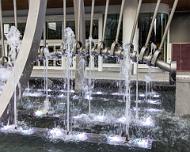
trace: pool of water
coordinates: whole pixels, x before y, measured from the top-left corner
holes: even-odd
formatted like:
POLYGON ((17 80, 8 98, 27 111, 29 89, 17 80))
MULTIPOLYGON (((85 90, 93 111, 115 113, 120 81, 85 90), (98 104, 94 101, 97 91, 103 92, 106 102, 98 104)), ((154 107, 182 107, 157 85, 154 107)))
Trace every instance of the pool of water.
POLYGON ((59 131, 66 129, 66 95, 65 90, 52 88, 48 91, 48 111, 43 112, 44 103, 46 96, 43 90, 38 87, 34 86, 24 92, 24 96, 18 105, 19 123, 22 129, 16 132, 9 128, 9 129, 1 130, 0 139, 0 149, 3 151, 33 151, 78 152, 82 151, 87 152, 134 151, 173 152, 189 152, 190 148, 190 117, 185 117, 183 118, 174 116, 175 104, 175 87, 168 86, 164 87, 154 87, 146 95, 144 85, 140 87, 138 107, 138 120, 136 117, 135 88, 132 87, 131 94, 131 116, 129 132, 130 140, 128 143, 123 135, 126 129, 125 108, 125 103, 123 99, 123 95, 119 88, 106 84, 106 85, 95 87, 90 97, 86 94, 77 94, 73 91, 71 91, 70 103, 71 107, 70 112, 70 123, 72 132, 79 133, 81 139, 75 140, 65 140, 68 136, 59 131), (89 114, 89 100, 91 109, 89 114), (120 141, 120 137, 123 136, 121 139, 124 141, 120 141))

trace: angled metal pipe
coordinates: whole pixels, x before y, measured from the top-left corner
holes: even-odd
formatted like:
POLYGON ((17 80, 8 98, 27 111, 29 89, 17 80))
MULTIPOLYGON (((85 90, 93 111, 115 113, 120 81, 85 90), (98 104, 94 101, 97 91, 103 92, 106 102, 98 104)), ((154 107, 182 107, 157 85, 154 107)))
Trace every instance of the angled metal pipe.
POLYGON ((93 26, 94 16, 94 12, 95 0, 92 0, 91 13, 90 27, 89 39, 90 38, 92 38, 93 26))
POLYGON ((165 40, 168 33, 169 28, 174 15, 177 5, 179 0, 175 0, 170 14, 167 24, 165 29, 164 34, 162 38, 161 43, 159 47, 159 50, 161 50, 163 46, 165 40))
POLYGON ((77 35, 77 40, 80 41, 80 24, 81 10, 81 0, 78 0, 78 22, 77 35))
POLYGON ((16 0, 13 0, 14 11, 14 15, 15 25, 16 29, 18 27, 17 14, 17 4, 16 0))
POLYGON ((108 13, 109 4, 109 0, 106 0, 106 5, 105 12, 104 23, 103 28, 102 41, 106 40, 105 39, 105 34, 107 21, 108 13))
POLYGON ((151 36, 154 26, 154 23, 158 13, 159 8, 161 1, 162 0, 158 0, 156 6, 152 20, 148 34, 147 39, 145 45, 145 47, 147 47, 149 43, 151 36))
POLYGON ((122 2, 121 6, 119 19, 117 31, 115 41, 115 43, 118 43, 119 36, 120 32, 122 19, 123 15, 124 6, 125 4, 125 0, 122 0, 122 2))
POLYGON ((66 27, 66 0, 63 0, 63 22, 62 35, 62 41, 64 41, 64 31, 66 27))

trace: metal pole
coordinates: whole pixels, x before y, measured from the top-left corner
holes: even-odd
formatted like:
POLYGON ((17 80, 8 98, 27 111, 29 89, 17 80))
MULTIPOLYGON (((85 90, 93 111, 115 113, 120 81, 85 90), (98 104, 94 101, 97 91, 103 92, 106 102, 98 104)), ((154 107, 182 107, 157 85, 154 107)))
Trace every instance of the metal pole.
MULTIPOLYGON (((14 118, 15 130, 17 127, 17 88, 16 84, 13 85, 15 85, 14 98, 14 118)), ((16 0, 13 0, 14 14, 15 27, 18 28, 17 17, 17 5, 16 0)), ((15 72, 16 72, 14 69, 14 74, 15 76, 15 72)), ((15 49, 17 49, 16 47, 15 49)), ((15 79, 14 82, 15 83, 15 79)))
POLYGON ((90 27, 90 31, 89 38, 92 38, 93 27, 94 15, 94 10, 95 0, 92 0, 92 5, 91 16, 90 27))
POLYGON ((15 27, 17 28, 18 27, 17 14, 17 4, 16 0, 13 0, 14 9, 14 13, 15 27))
POLYGON ((156 19, 159 8, 161 0, 158 0, 156 6, 152 20, 148 34, 147 39, 145 45, 145 47, 147 47, 149 43, 151 36, 154 25, 155 19, 156 19))
POLYGON ((63 22, 62 35, 62 40, 64 40, 64 31, 66 27, 66 0, 63 0, 63 22))
POLYGON ((162 49, 164 42, 168 32, 171 22, 173 18, 173 16, 175 12, 178 2, 178 0, 175 0, 170 14, 167 25, 166 26, 166 30, 165 28, 164 34, 162 38, 161 45, 160 43, 159 50, 161 50, 162 49))
POLYGON ((102 41, 104 41, 105 37, 105 33, 107 21, 108 12, 109 4, 109 0, 107 0, 106 3, 105 14, 104 21, 103 30, 102 41))
POLYGON ((46 20, 44 24, 43 35, 43 43, 45 49, 46 46, 46 20))
MULTIPOLYGON (((78 23, 77 36, 78 41, 80 41, 80 24, 81 10, 81 0, 78 0, 78 7, 79 5, 78 10, 78 23)), ((81 28, 82 28, 82 27, 81 26, 81 28)))
POLYGON ((138 22, 138 20, 139 16, 142 3, 142 0, 139 0, 137 11, 136 13, 134 25, 132 30, 132 34, 130 40, 130 44, 132 44, 134 39, 136 29, 138 22))
POLYGON ((118 25, 116 36, 115 42, 117 43, 118 41, 120 32, 122 19, 123 15, 124 6, 125 4, 125 0, 122 0, 121 8, 120 13, 118 25))
POLYGON ((1 28, 0 26, 1 30, 1 42, 2 52, 2 56, 6 55, 5 54, 4 40, 4 34, 3 25, 2 12, 2 0, 0 0, 0 24, 1 28))

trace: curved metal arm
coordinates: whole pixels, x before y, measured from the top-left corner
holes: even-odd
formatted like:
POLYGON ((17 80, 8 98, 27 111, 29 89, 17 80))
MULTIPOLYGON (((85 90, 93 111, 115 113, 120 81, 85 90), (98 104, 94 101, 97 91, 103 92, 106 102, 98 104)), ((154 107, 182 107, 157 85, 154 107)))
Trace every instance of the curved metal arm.
POLYGON ((33 67, 33 62, 35 58, 37 55, 43 29, 43 27, 45 20, 45 14, 46 10, 47 0, 30 0, 29 11, 26 27, 25 32, 23 39, 17 59, 15 62, 14 70, 12 71, 17 71, 15 75, 11 74, 8 79, 3 89, 2 93, 0 97, 1 104, 0 109, 0 117, 2 116, 13 95, 16 86, 17 86, 19 82, 19 80, 22 85, 23 91, 26 86, 27 88, 27 81, 29 80, 33 67), (15 80, 14 84, 13 80, 15 80))

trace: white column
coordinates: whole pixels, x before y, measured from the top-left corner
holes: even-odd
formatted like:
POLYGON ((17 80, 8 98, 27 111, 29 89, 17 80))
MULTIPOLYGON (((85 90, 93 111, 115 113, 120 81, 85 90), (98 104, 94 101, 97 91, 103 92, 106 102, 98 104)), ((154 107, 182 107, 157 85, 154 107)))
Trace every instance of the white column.
MULTIPOLYGON (((131 33, 133 28, 134 22, 135 17, 138 4, 138 0, 126 0, 125 5, 123 16, 123 43, 126 44, 130 42, 131 33)), ((137 38, 134 38, 134 42, 136 39, 137 38)))
MULTIPOLYGON (((74 7, 75 23, 75 27, 77 28, 75 28, 77 39, 78 40, 81 42, 82 42, 83 46, 85 45, 85 38, 86 40, 85 32, 86 34, 85 29, 85 13, 84 4, 84 0, 79 1, 78 3, 78 0, 73 0, 74 2, 74 7), (78 15, 79 11, 79 7, 80 9, 80 20, 78 20, 79 14, 78 15), (78 32, 78 25, 80 29, 79 30, 78 32), (82 3, 79 5, 80 1, 82 3)), ((82 91, 82 85, 83 83, 80 77, 82 76, 84 79, 84 70, 82 70, 83 69, 79 67, 80 57, 79 55, 76 55, 76 65, 75 76, 75 91, 80 92, 82 91), (77 69, 82 69, 80 70, 77 69)))
MULTIPOLYGON (((130 41, 131 35, 135 20, 136 13, 138 5, 138 0, 126 0, 124 11, 123 18, 123 44, 127 44, 131 42, 130 41)), ((137 28, 133 43, 134 45, 134 49, 137 50, 138 50, 139 46, 138 48, 139 34, 138 30, 137 28)), ((137 65, 135 64, 134 64, 134 68, 135 70, 137 65)), ((133 70, 133 73, 136 73, 136 69, 134 72, 133 70)))

